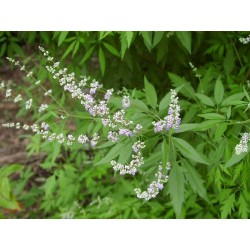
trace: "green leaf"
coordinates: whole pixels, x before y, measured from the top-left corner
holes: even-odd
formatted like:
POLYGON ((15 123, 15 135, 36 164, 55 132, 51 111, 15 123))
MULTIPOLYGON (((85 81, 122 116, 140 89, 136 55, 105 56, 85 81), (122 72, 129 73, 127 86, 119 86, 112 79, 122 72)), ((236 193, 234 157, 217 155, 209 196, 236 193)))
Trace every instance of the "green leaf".
POLYGON ((95 46, 93 46, 89 49, 88 50, 85 54, 80 63, 81 64, 88 60, 92 54, 94 50, 95 46))
POLYGON ((96 149, 98 149, 110 147, 115 145, 115 142, 109 141, 108 141, 103 144, 96 147, 96 149))
POLYGON ((126 41, 127 39, 127 44, 128 48, 129 48, 132 42, 133 36, 134 36, 134 32, 130 31, 126 31, 125 33, 126 41))
POLYGON ((243 193, 240 193, 240 195, 237 204, 238 202, 239 211, 239 215, 241 218, 248 219, 249 210, 249 206, 245 198, 244 197, 243 193))
POLYGON ((214 104, 211 98, 203 94, 196 93, 195 96, 199 98, 200 101, 204 104, 208 106, 210 106, 214 107, 214 104))
POLYGON ((214 127, 214 126, 218 126, 217 125, 224 122, 224 120, 220 119, 222 120, 211 120, 205 121, 199 124, 196 125, 198 125, 195 129, 194 127, 194 131, 204 131, 214 127))
POLYGON ((11 187, 9 181, 10 180, 6 177, 2 177, 4 178, 0 178, 0 207, 7 209, 19 210, 20 208, 19 204, 17 202, 11 192, 11 187))
POLYGON ((3 43, 1 47, 0 53, 0 57, 2 57, 4 54, 6 50, 7 44, 8 43, 3 43))
POLYGON ((49 32, 45 31, 41 31, 40 34, 41 37, 44 42, 48 44, 50 39, 49 32))
POLYGON ((224 219, 228 217, 229 214, 230 216, 233 209, 234 209, 235 201, 235 195, 233 192, 223 203, 223 204, 220 210, 221 210, 221 218, 223 218, 224 219))
POLYGON ((75 41, 71 43, 63 55, 62 58, 63 59, 72 51, 76 43, 76 41, 75 41))
POLYGON ((75 44, 72 56, 73 58, 74 56, 77 52, 79 50, 79 46, 80 44, 79 40, 75 42, 77 43, 75 44))
POLYGON ((159 104, 159 112, 166 110, 169 104, 170 104, 171 98, 171 92, 168 92, 162 99, 159 104))
POLYGON ((131 102, 132 106, 136 106, 139 110, 146 112, 150 111, 149 110, 146 104, 142 101, 138 99, 133 99, 131 102))
POLYGON ((114 55, 120 58, 120 54, 118 50, 116 48, 109 44, 105 42, 103 44, 107 49, 108 50, 114 55))
POLYGON ((192 40, 192 36, 191 32, 187 31, 182 32, 180 31, 176 32, 175 33, 180 42, 183 46, 188 52, 190 55, 191 53, 191 48, 192 40))
POLYGON ((221 78, 221 76, 219 76, 216 81, 215 85, 214 94, 215 100, 217 105, 221 104, 222 100, 223 100, 224 92, 224 88, 221 78))
POLYGON ((198 114, 198 116, 202 117, 208 120, 220 120, 218 119, 227 120, 225 119, 227 118, 222 115, 215 113, 208 113, 204 114, 198 114))
POLYGON ((21 209, 18 203, 14 198, 10 199, 6 199, 5 197, 1 195, 1 192, 0 195, 0 207, 7 209, 15 210, 19 210, 21 209))
POLYGON ((126 37, 125 32, 122 32, 120 36, 121 46, 121 57, 123 60, 126 51, 128 48, 127 38, 126 37))
POLYGON ((214 139, 215 141, 219 140, 227 129, 227 123, 221 123, 223 124, 218 124, 220 125, 216 128, 215 133, 214 139))
POLYGON ((111 32, 113 31, 100 31, 99 34, 99 40, 101 40, 107 36, 113 33, 111 32))
POLYGON ((65 31, 64 31, 60 32, 60 34, 58 40, 58 46, 59 46, 63 43, 67 36, 69 32, 65 31))
POLYGON ((204 200, 208 200, 206 192, 206 189, 203 183, 205 183, 204 182, 201 177, 197 170, 186 160, 185 159, 182 161, 183 165, 182 166, 186 169, 185 174, 185 176, 188 181, 194 192, 199 194, 204 200))
POLYGON ((126 164, 130 158, 132 154, 132 144, 130 141, 128 144, 124 146, 122 150, 121 149, 120 154, 118 160, 119 163, 126 164))
POLYGON ((154 31, 153 46, 154 48, 161 40, 165 33, 164 31, 156 31, 155 33, 154 31))
POLYGON ((224 68, 227 76, 229 76, 232 71, 234 67, 234 63, 235 59, 233 49, 231 45, 228 49, 225 57, 223 63, 224 68))
POLYGON ((95 166, 102 165, 108 163, 112 160, 116 158, 121 152, 122 148, 124 147, 124 143, 119 143, 117 144, 109 151, 105 157, 95 164, 95 166))
POLYGON ((24 53, 22 48, 16 43, 12 43, 10 44, 11 48, 13 48, 14 51, 20 56, 24 56, 24 53))
POLYGON ((144 31, 140 32, 140 33, 143 38, 144 42, 144 43, 149 51, 151 51, 152 47, 152 32, 148 31, 144 31))
POLYGON ((184 140, 179 138, 173 137, 174 144, 182 154, 184 156, 196 162, 202 163, 208 165, 210 165, 210 161, 201 153, 199 152, 195 149, 187 142, 184 140))
POLYGON ((243 85, 243 89, 244 93, 250 103, 250 99, 249 95, 244 86, 243 85))
POLYGON ((13 165, 4 166, 0 168, 0 178, 4 178, 9 176, 14 173, 21 171, 24 167, 23 165, 17 164, 11 164, 13 165))
POLYGON ((241 99, 244 97, 244 93, 241 92, 241 93, 234 94, 230 96, 223 100, 223 101, 221 105, 222 106, 227 106, 236 105, 234 104, 238 105, 234 102, 237 101, 243 100, 241 99))
POLYGON ((0 192, 2 197, 3 195, 6 199, 10 199, 11 191, 10 182, 9 184, 9 179, 6 177, 2 178, 0 180, 0 192))
POLYGON ((157 105, 157 95, 154 87, 147 79, 145 75, 144 78, 144 82, 146 98, 148 103, 151 107, 155 109, 157 105))
POLYGON ((245 152, 243 153, 242 153, 239 155, 238 155, 234 153, 233 154, 230 159, 226 162, 225 167, 226 168, 230 167, 239 162, 248 154, 245 152))
POLYGON ((168 75, 170 79, 174 84, 174 85, 176 88, 183 85, 184 83, 184 87, 181 88, 180 91, 184 96, 188 98, 192 98, 195 99, 195 92, 190 82, 181 77, 177 75, 172 73, 168 73, 168 75))
POLYGON ((47 179, 43 187, 45 192, 45 197, 46 199, 50 198, 53 194, 54 190, 55 191, 57 183, 56 180, 55 175, 53 175, 48 178, 47 179))
POLYGON ((200 125, 197 123, 190 123, 188 124, 180 124, 180 125, 177 131, 176 132, 176 133, 180 133, 192 130, 198 127, 200 125))
POLYGON ((145 160, 144 166, 142 167, 154 166, 156 162, 159 162, 162 158, 162 152, 160 151, 156 152, 155 151, 152 155, 151 153, 151 156, 146 159, 145 160))
POLYGON ((102 75, 104 75, 105 69, 105 63, 106 65, 104 53, 101 47, 99 47, 99 61, 102 75))
POLYGON ((180 166, 176 165, 175 165, 171 167, 168 184, 169 186, 169 192, 172 202, 175 213, 177 217, 179 217, 181 213, 184 200, 185 186, 185 181, 182 169, 180 166))
POLYGON ((221 191, 221 186, 224 181, 224 180, 221 174, 220 168, 216 168, 214 178, 214 182, 219 191, 220 193, 221 191))

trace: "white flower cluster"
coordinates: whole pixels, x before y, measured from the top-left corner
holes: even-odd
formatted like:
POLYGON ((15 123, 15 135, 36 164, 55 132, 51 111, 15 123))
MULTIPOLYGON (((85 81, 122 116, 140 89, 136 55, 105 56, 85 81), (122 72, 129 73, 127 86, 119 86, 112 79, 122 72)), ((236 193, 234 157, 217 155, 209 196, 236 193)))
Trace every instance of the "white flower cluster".
POLYGON ((154 125, 154 131, 155 133, 165 130, 163 129, 168 130, 172 128, 176 130, 178 129, 181 121, 180 114, 180 108, 176 91, 171 89, 171 100, 168 111, 168 115, 162 120, 155 122, 155 121, 151 123, 154 125))
POLYGON ((250 41, 250 34, 248 37, 244 38, 243 37, 239 38, 239 41, 243 44, 248 44, 250 41))
POLYGON ((4 88, 5 86, 4 82, 1 82, 0 85, 0 89, 4 88))
POLYGON ((155 197, 160 193, 158 192, 164 188, 164 184, 168 181, 168 172, 170 169, 170 163, 168 162, 165 170, 167 174, 163 174, 163 169, 162 165, 159 165, 158 171, 155 175, 157 179, 150 183, 147 189, 147 191, 141 191, 141 189, 137 188, 134 189, 135 192, 137 196, 137 198, 146 200, 147 201, 155 197))
POLYGON ((50 89, 44 93, 44 96, 47 96, 52 94, 52 90, 50 89))
POLYGON ((104 95, 104 99, 109 100, 111 97, 113 93, 114 89, 112 88, 113 89, 108 89, 106 92, 105 97, 104 95))
POLYGON ((33 100, 31 99, 27 100, 29 101, 26 101, 25 105, 26 104, 25 108, 26 106, 26 109, 30 109, 32 105, 33 100))
POLYGON ((123 108, 126 109, 130 107, 130 101, 129 96, 123 96, 122 103, 123 108))
POLYGON ((22 98, 21 94, 18 94, 14 99, 14 103, 16 103, 22 100, 22 98))
POLYGON ((86 136, 81 134, 77 138, 71 134, 67 135, 65 135, 62 133, 59 134, 55 133, 51 133, 49 130, 49 126, 47 123, 43 122, 39 125, 35 124, 31 125, 24 124, 22 125, 18 122, 19 123, 15 123, 11 122, 13 123, 6 123, 2 124, 3 127, 10 128, 22 129, 27 130, 25 131, 30 130, 34 133, 41 135, 43 139, 46 139, 51 142, 56 141, 61 144, 65 143, 68 147, 69 146, 73 145, 73 143, 77 142, 80 144, 84 144, 88 142, 89 142, 92 148, 94 148, 98 142, 99 136, 97 133, 94 133, 92 139, 86 136))
POLYGON ((248 144, 247 144, 250 139, 249 137, 249 133, 244 133, 241 139, 239 144, 237 144, 235 148, 235 152, 238 156, 239 155, 244 152, 248 152, 248 144))
POLYGON ((145 147, 145 143, 140 141, 138 141, 133 144, 132 148, 135 153, 136 154, 132 154, 132 159, 129 164, 123 164, 119 163, 114 160, 111 161, 111 166, 112 164, 113 168, 115 171, 119 171, 120 175, 130 174, 131 175, 135 175, 139 167, 144 164, 144 159, 142 155, 141 150, 142 149, 145 147))
POLYGON ((48 108, 48 104, 41 104, 41 105, 38 110, 39 114, 40 113, 47 109, 48 108))
POLYGON ((201 76, 198 72, 197 68, 196 68, 190 61, 189 64, 195 74, 195 77, 200 78, 201 76))
POLYGON ((5 94, 6 98, 11 96, 12 92, 12 89, 7 89, 6 92, 6 96, 5 94))

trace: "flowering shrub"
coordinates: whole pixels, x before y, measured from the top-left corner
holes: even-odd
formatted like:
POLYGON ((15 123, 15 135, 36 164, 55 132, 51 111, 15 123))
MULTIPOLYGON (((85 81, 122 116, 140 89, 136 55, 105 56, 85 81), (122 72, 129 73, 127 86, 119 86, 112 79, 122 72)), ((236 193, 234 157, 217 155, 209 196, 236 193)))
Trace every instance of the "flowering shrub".
MULTIPOLYGON (((42 180, 42 184, 36 192, 41 196, 41 209, 51 216, 67 218, 71 217, 89 218, 96 207, 106 211, 96 217, 116 217, 123 205, 126 216, 134 212, 133 217, 149 217, 148 212, 155 209, 157 216, 184 218, 195 216, 203 218, 218 218, 237 217, 248 218, 250 197, 248 179, 250 175, 248 165, 250 160, 247 154, 249 137, 248 132, 244 133, 238 144, 237 140, 243 126, 249 122, 246 113, 249 107, 248 83, 244 76, 246 69, 242 67, 241 72, 235 79, 231 75, 233 71, 232 63, 238 53, 235 43, 228 47, 223 66, 206 64, 198 67, 192 62, 186 61, 191 81, 174 73, 168 72, 169 88, 160 92, 144 75, 144 90, 124 88, 118 91, 114 86, 102 84, 96 79, 78 74, 62 66, 63 62, 57 62, 44 48, 39 47, 42 57, 40 67, 46 70, 50 85, 43 79, 37 78, 35 69, 29 70, 28 66, 13 58, 8 57, 9 62, 15 65, 25 75, 25 79, 31 84, 30 90, 20 92, 11 82, 1 81, 0 87, 6 101, 20 105, 20 115, 32 115, 35 122, 26 122, 9 120, 2 124, 4 128, 23 130, 31 139, 28 149, 30 154, 45 152, 46 158, 40 167, 48 172, 48 176, 42 180), (138 209, 140 216, 132 207, 138 209), (234 83, 240 81, 241 85, 234 83)), ((176 37, 187 54, 191 52, 191 33, 166 33, 165 39, 176 37)), ((3 203, 6 208, 22 210, 18 202, 13 198, 9 204, 3 203)), ((10 173, 24 171, 20 166, 10 166, 10 173)), ((99 49, 100 68, 104 74, 102 55, 99 49)), ((247 45, 247 39, 237 37, 237 41, 247 45)), ((105 44, 106 48, 116 54, 116 49, 105 44)), ((145 45, 150 46, 144 32, 145 45)), ((15 194, 21 196, 22 189, 15 194)), ((233 67, 238 71, 238 64, 233 67)), ((159 40, 164 39, 157 35, 159 40)))

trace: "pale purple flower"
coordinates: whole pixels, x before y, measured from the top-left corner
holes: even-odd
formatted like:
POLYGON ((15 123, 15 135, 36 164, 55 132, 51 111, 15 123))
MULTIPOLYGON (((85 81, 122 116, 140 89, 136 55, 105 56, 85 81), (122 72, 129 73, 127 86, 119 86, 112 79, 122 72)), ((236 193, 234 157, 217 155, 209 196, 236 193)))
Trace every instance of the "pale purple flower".
POLYGON ((123 96, 122 103, 123 108, 126 109, 130 107, 130 101, 129 96, 123 96))

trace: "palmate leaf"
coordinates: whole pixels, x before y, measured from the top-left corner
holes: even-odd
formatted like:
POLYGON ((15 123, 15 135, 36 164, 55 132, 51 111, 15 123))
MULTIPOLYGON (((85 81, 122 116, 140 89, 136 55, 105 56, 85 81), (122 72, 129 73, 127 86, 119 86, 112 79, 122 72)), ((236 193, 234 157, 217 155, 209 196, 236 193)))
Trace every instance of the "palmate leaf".
POLYGON ((169 192, 172 202, 173 207, 176 215, 178 218, 180 215, 182 210, 182 206, 184 201, 185 185, 185 181, 183 171, 181 167, 177 165, 173 165, 170 171, 169 179, 168 183, 169 187, 169 192))

